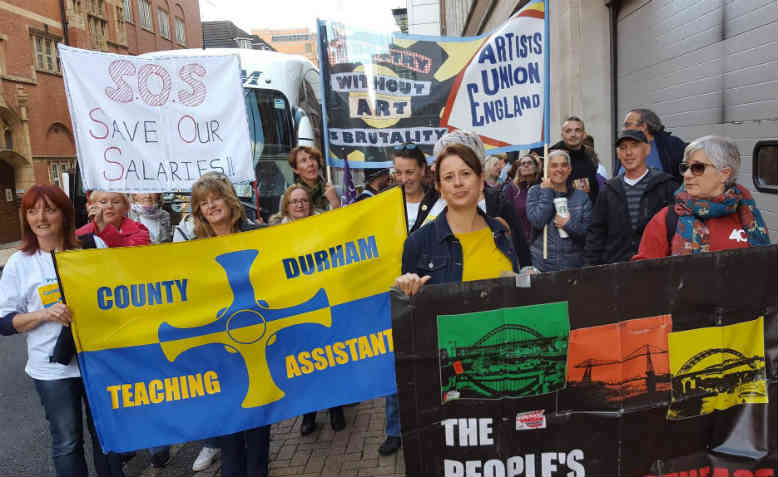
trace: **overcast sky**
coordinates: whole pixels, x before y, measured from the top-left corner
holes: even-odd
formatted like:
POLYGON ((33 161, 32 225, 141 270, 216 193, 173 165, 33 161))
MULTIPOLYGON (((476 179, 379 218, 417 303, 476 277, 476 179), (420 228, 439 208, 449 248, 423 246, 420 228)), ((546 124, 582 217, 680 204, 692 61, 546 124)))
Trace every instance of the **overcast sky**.
POLYGON ((391 8, 406 7, 407 0, 199 0, 202 21, 221 20, 229 20, 248 32, 254 29, 269 28, 273 29, 309 27, 312 31, 315 27, 317 18, 336 20, 355 27, 363 26, 372 31, 393 31, 398 30, 391 12, 391 8))

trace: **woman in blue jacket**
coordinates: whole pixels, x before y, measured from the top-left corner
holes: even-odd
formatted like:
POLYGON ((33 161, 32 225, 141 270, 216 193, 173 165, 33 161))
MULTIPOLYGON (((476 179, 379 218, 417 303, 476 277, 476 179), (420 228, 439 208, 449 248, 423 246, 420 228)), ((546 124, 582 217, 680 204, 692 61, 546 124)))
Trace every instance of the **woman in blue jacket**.
POLYGON ((527 217, 533 228, 533 239, 531 245, 532 263, 540 272, 549 272, 581 267, 585 264, 583 257, 586 233, 591 223, 592 207, 588 194, 572 187, 569 181, 571 169, 570 157, 565 150, 554 150, 549 155, 547 161, 548 177, 539 184, 532 187, 528 193, 526 208, 527 217), (568 218, 556 213, 554 199, 562 197, 567 198, 568 218), (543 259, 543 228, 548 225, 547 258, 543 259))

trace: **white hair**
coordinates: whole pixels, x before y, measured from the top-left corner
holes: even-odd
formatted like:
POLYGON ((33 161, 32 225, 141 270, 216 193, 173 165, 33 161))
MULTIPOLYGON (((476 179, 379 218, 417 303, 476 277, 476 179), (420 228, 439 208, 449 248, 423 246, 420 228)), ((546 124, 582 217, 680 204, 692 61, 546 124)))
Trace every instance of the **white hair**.
POLYGON ((550 151, 548 156, 547 159, 548 163, 550 163, 551 159, 556 156, 561 156, 565 158, 569 166, 570 164, 571 166, 571 159, 569 154, 567 151, 560 149, 556 149, 551 151, 550 151))
POLYGON ((736 182, 741 162, 741 158, 738 149, 733 140, 727 137, 709 135, 696 139, 688 144, 684 151, 684 162, 688 162, 692 154, 698 151, 703 151, 715 167, 719 170, 726 168, 731 168, 731 173, 726 183, 729 186, 736 182))

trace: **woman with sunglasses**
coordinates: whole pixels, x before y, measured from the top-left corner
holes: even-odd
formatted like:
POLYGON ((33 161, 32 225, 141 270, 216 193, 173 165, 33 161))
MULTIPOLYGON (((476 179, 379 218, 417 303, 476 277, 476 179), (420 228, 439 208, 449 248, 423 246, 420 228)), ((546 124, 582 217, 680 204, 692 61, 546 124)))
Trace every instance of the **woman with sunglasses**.
POLYGON ((32 380, 48 420, 55 473, 59 476, 85 476, 89 474, 84 452, 83 419, 85 409, 88 428, 92 437, 93 457, 96 472, 98 476, 123 475, 120 458, 116 453, 103 454, 93 423, 78 363, 74 356, 55 358, 55 349, 62 332, 67 330, 73 318, 70 309, 62 301, 51 252, 56 252, 89 247, 88 241, 92 241, 92 247, 105 248, 105 243, 95 235, 81 243, 76 239, 74 219, 75 212, 69 199, 60 188, 50 185, 37 185, 30 188, 22 198, 21 209, 23 228, 23 246, 9 258, 0 280, 0 334, 5 335, 25 332, 28 357, 24 371, 32 380))
POLYGON ((684 181, 683 186, 676 191, 674 204, 659 211, 645 228, 638 251, 633 260, 656 258, 679 255, 685 255, 764 245, 769 245, 770 241, 765 222, 750 192, 744 187, 736 183, 741 161, 737 146, 728 138, 717 136, 705 136, 695 140, 685 148, 683 162, 678 165, 684 181))

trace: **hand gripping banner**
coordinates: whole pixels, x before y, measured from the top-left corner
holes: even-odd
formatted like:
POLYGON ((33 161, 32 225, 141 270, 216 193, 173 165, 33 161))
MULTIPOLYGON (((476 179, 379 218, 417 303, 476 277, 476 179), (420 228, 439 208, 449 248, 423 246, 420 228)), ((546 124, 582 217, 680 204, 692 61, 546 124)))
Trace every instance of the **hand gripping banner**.
POLYGON ((778 466, 778 317, 776 303, 778 246, 771 246, 578 269, 532 277, 531 288, 517 288, 513 278, 428 286, 416 297, 392 296, 393 329, 396 341, 398 390, 407 475, 547 477, 620 476, 775 477, 778 466))
POLYGON ((313 411, 390 394, 396 391, 388 290, 401 270, 401 253, 406 232, 401 190, 396 188, 358 204, 280 226, 190 242, 139 247, 62 252, 55 258, 64 297, 74 316, 73 328, 80 366, 100 440, 105 451, 126 451, 223 435, 271 423, 313 411))
POLYGON ((486 145, 497 152, 542 146, 548 110, 546 63, 548 53, 547 26, 544 1, 527 4, 494 32, 475 37, 437 37, 356 31, 340 23, 320 22, 319 32, 327 139, 330 165, 343 167, 343 159, 348 158, 351 168, 386 167, 391 165, 391 148, 406 142, 416 143, 429 155, 438 139, 450 129, 463 129, 478 133, 486 145))

